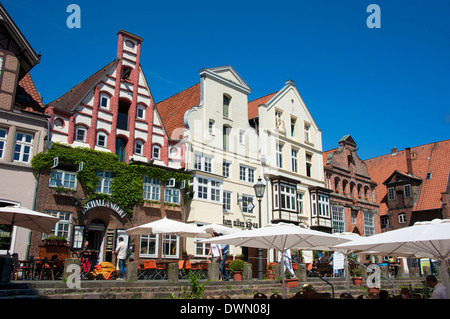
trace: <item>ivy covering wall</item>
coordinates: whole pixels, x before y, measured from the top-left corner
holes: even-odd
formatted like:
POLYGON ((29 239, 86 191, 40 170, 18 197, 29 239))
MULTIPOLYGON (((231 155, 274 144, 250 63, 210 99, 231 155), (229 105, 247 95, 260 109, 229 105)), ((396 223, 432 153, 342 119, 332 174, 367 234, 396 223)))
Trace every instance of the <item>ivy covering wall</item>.
POLYGON ((85 201, 96 199, 106 199, 120 205, 128 214, 132 215, 134 205, 143 203, 143 177, 146 176, 157 179, 163 182, 173 178, 178 182, 185 181, 188 188, 188 181, 191 177, 188 173, 172 171, 157 167, 138 164, 128 164, 119 161, 119 157, 114 153, 97 151, 89 148, 78 147, 74 148, 69 146, 57 143, 53 143, 52 147, 48 149, 46 153, 42 152, 33 157, 31 163, 32 167, 36 173, 42 170, 51 170, 54 157, 59 157, 59 163, 70 164, 76 164, 83 163, 83 169, 77 173, 77 178, 86 191, 88 195, 85 201), (97 171, 108 171, 113 174, 113 178, 111 187, 112 194, 96 193, 95 189, 101 180, 96 174, 97 171))

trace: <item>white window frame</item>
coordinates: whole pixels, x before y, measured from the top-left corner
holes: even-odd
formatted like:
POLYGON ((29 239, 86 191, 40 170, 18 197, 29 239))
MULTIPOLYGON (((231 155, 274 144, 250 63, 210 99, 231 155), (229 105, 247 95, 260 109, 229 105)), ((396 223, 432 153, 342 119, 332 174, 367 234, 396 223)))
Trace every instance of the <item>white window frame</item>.
POLYGON ((291 158, 292 172, 297 173, 298 173, 298 150, 294 149, 291 149, 291 158))
POLYGON ((222 203, 222 197, 223 183, 222 181, 202 176, 196 176, 194 180, 195 198, 209 201, 217 203, 222 203))
POLYGON ((210 119, 208 125, 208 130, 210 135, 215 135, 214 132, 214 127, 215 121, 210 119))
POLYGON ((277 142, 276 145, 276 166, 279 168, 283 168, 283 150, 284 144, 277 142))
POLYGON ((223 210, 226 211, 231 211, 232 207, 232 192, 230 191, 223 191, 223 210))
POLYGON ((113 175, 111 172, 107 171, 97 171, 96 174, 100 179, 99 183, 96 187, 94 191, 97 193, 109 194, 110 196, 112 193, 112 187, 113 175))
POLYGON ((296 128, 297 118, 293 117, 291 117, 290 125, 290 129, 291 133, 290 131, 291 138, 295 138, 296 136, 296 128))
POLYGON ((107 134, 103 132, 98 132, 97 135, 96 144, 97 146, 106 148, 107 146, 107 134), (100 143, 100 137, 104 138, 103 145, 100 143))
MULTIPOLYGON (((65 237, 68 242, 70 242, 71 237, 72 223, 72 214, 73 213, 54 210, 45 210, 45 214, 55 217, 59 218, 58 222, 53 226, 51 232, 46 235, 52 234, 56 236, 65 237)), ((42 237, 45 237, 44 233, 42 237)))
POLYGON ((77 126, 75 132, 75 141, 81 142, 85 143, 86 142, 87 132, 87 128, 83 126, 77 126), (83 132, 83 138, 81 139, 79 139, 79 132, 83 132))
POLYGON ((180 204, 180 190, 179 188, 169 187, 165 187, 164 194, 164 202, 167 203, 180 204))
POLYGON ((222 183, 221 182, 216 180, 211 179, 209 180, 211 192, 211 201, 217 202, 221 202, 221 187, 222 183))
POLYGON ((250 211, 248 209, 248 203, 251 202, 254 204, 254 196, 250 195, 243 194, 242 197, 242 213, 245 214, 254 215, 255 209, 254 207, 252 211, 250 211))
POLYGON ((195 190, 196 188, 195 196, 197 199, 201 199, 208 200, 209 196, 209 183, 208 178, 202 177, 203 176, 199 176, 195 178, 195 190))
POLYGON ((160 160, 161 152, 161 146, 159 145, 153 145, 152 148, 152 158, 155 159, 160 160))
POLYGON ((164 236, 164 238, 161 238, 163 244, 162 255, 163 258, 178 258, 179 254, 179 250, 180 246, 179 241, 179 237, 176 235, 163 234, 160 236, 164 236), (169 254, 166 254, 166 245, 169 245, 169 254), (176 251, 175 254, 170 253, 173 249, 175 243, 175 247, 176 251))
POLYGON ((407 220, 406 213, 401 213, 398 215, 398 219, 399 223, 401 223, 402 224, 407 222, 407 220))
POLYGON ((138 140, 135 141, 134 150, 134 154, 141 156, 143 156, 143 152, 144 144, 142 141, 138 140))
POLYGON ((305 212, 304 207, 304 194, 299 192, 297 192, 297 211, 300 215, 304 215, 305 212))
POLYGON ((76 172, 73 172, 56 169, 52 169, 49 180, 49 187, 63 187, 69 189, 76 190, 77 184, 77 179, 76 172), (73 183, 74 184, 72 187, 69 185, 73 183))
POLYGON ((16 134, 14 150, 13 157, 13 161, 16 162, 29 163, 31 159, 32 155, 33 143, 34 138, 32 134, 25 133, 21 132, 17 132, 16 134), (16 155, 18 155, 18 158, 16 158, 16 155), (20 135, 21 137, 19 141, 19 139, 20 135))
POLYGON ((280 183, 280 201, 279 208, 283 210, 295 212, 297 208, 296 207, 296 199, 297 201, 296 194, 296 187, 284 183, 280 183))
MULTIPOLYGON (((8 134, 8 130, 3 128, 0 128, 0 158, 1 160, 4 156, 4 152, 5 154, 7 140, 8 134), (3 135, 2 132, 4 132, 4 136, 1 135, 3 135)), ((1 68, 1 64, 0 66, 1 68)))
POLYGON ((363 212, 364 220, 364 236, 371 236, 375 234, 375 227, 374 214, 372 213, 367 212, 363 212))
POLYGON ((305 172, 307 177, 312 177, 313 175, 313 155, 309 153, 307 153, 306 152, 305 157, 306 172, 305 172))
POLYGON ((251 183, 254 183, 255 181, 254 177, 255 175, 255 170, 254 168, 243 165, 240 165, 240 181, 251 183))
POLYGON ((245 131, 243 130, 239 130, 239 142, 241 145, 245 145, 245 138, 244 140, 245 135, 245 131))
POLYGON ((99 102, 100 109, 102 109, 109 110, 110 106, 110 97, 109 95, 105 93, 101 93, 100 96, 100 104, 99 102), (106 106, 103 106, 103 101, 106 101, 106 106))
POLYGON ((318 193, 318 209, 319 209, 318 213, 320 217, 330 217, 329 204, 329 196, 324 194, 318 193))
POLYGON ((222 176, 225 177, 230 177, 230 172, 231 162, 223 161, 222 176))
POLYGON ((341 233, 345 232, 345 222, 344 207, 340 206, 331 206, 332 216, 333 229, 333 233, 341 233))
POLYGON ((279 207, 279 183, 274 183, 273 186, 273 203, 274 209, 278 209, 279 207))
POLYGON ((202 171, 211 173, 212 171, 212 162, 213 157, 199 153, 194 153, 194 169, 202 171))
POLYGON ((161 199, 160 197, 161 191, 161 183, 160 181, 156 179, 152 179, 146 176, 144 176, 143 187, 143 196, 144 200, 158 201, 158 203, 161 199))
POLYGON ((311 124, 307 123, 304 123, 304 130, 305 138, 305 142, 310 143, 311 143, 311 138, 310 134, 311 124))
POLYGON ((140 249, 139 256, 142 257, 154 258, 158 258, 159 237, 159 235, 151 234, 147 235, 141 235, 140 238, 140 249), (154 249, 155 249, 154 253, 150 253, 150 247, 152 242, 154 242, 154 249), (145 253, 141 252, 143 247, 145 247, 146 252, 145 253), (145 243, 144 245, 143 243, 143 239, 145 243))
POLYGON ((136 118, 138 119, 145 120, 145 116, 146 108, 144 105, 141 104, 137 106, 136 113, 136 118))

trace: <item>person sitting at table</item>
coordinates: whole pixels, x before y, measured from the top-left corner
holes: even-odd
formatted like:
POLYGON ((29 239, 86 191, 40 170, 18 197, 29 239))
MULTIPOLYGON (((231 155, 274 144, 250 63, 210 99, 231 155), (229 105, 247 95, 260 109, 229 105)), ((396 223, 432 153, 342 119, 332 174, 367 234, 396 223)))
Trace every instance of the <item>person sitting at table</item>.
POLYGON ((323 252, 322 256, 319 258, 319 262, 322 263, 329 263, 330 261, 329 256, 328 258, 328 254, 327 252, 323 252))

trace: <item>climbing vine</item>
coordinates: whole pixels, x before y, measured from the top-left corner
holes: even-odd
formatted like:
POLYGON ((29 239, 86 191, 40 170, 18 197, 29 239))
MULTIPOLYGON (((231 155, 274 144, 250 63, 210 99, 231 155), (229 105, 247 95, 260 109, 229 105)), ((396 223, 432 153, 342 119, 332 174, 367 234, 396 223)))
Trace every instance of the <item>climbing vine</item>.
POLYGON ((119 157, 113 153, 97 151, 89 148, 78 147, 74 148, 69 146, 57 143, 53 143, 52 147, 48 149, 46 153, 42 152, 33 157, 31 164, 35 172, 51 169, 54 158, 58 157, 60 163, 77 165, 83 163, 83 169, 77 173, 77 178, 88 194, 86 201, 93 199, 106 199, 114 202, 123 208, 128 214, 132 214, 134 205, 143 203, 143 176, 147 176, 165 182, 173 177, 177 182, 186 181, 186 187, 191 176, 186 173, 170 171, 158 167, 139 164, 127 164, 119 161, 119 157), (96 174, 101 171, 110 171, 113 175, 111 190, 111 195, 102 193, 96 193, 95 190, 101 179, 96 174))

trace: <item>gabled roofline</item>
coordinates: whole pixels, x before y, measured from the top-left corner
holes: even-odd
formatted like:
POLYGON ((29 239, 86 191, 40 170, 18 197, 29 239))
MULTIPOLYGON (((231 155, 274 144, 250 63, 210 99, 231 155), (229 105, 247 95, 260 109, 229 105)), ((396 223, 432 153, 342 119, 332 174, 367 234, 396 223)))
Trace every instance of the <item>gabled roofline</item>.
POLYGON ((403 176, 407 178, 407 179, 411 179, 419 181, 423 181, 422 179, 416 176, 410 175, 402 172, 398 170, 395 170, 383 183, 384 185, 388 185, 392 183, 387 182, 395 175, 398 174, 403 176))
POLYGON ((237 73, 231 66, 227 65, 225 66, 210 68, 204 68, 199 71, 200 77, 209 77, 223 84, 231 87, 248 95, 251 93, 251 89, 238 73, 237 73), (218 71, 222 71, 227 70, 231 72, 242 84, 235 83, 215 73, 218 71))

